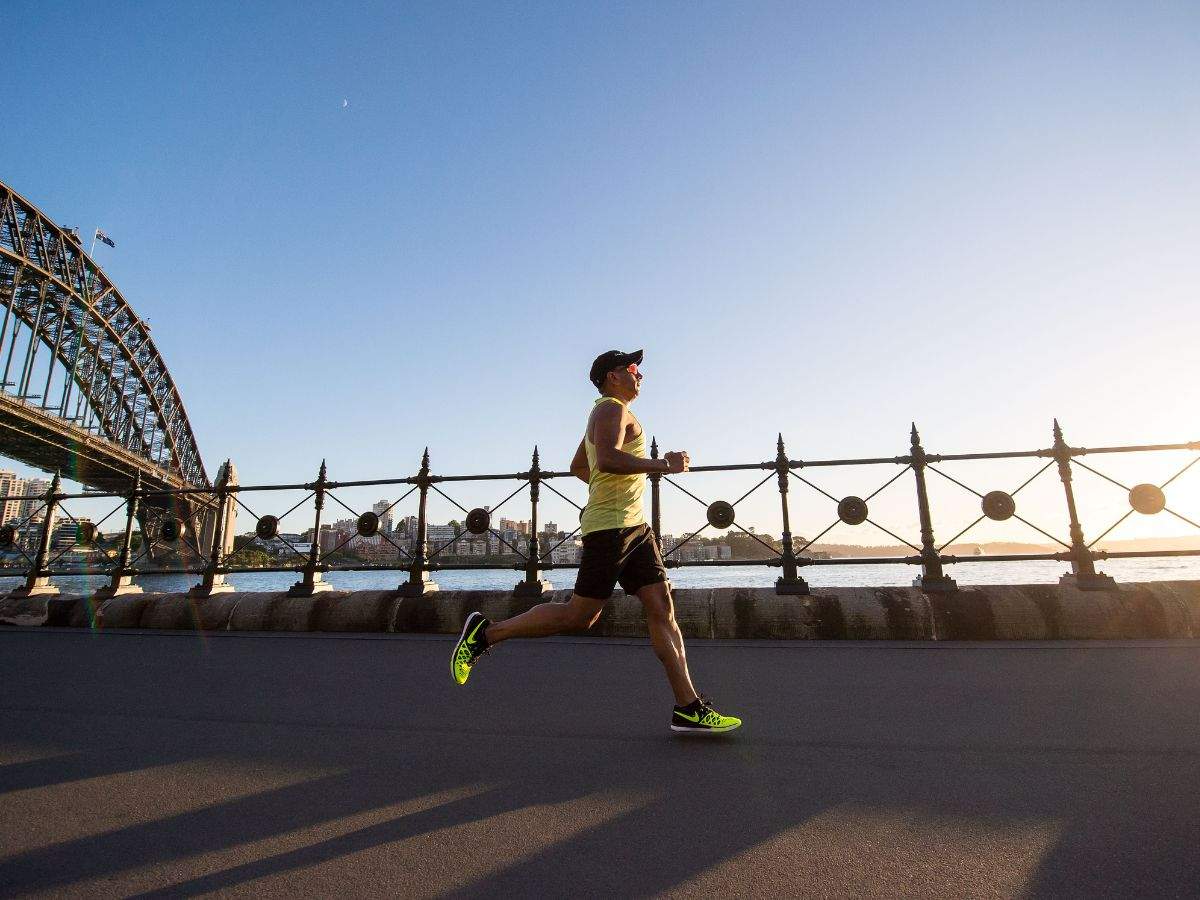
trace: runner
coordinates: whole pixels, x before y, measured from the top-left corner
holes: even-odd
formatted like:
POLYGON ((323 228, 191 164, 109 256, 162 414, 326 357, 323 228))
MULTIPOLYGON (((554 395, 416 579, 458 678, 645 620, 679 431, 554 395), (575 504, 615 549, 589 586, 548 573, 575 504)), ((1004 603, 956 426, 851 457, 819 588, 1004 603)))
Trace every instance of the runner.
POLYGON ((643 604, 652 645, 664 668, 676 701, 671 718, 672 731, 689 734, 718 734, 740 727, 741 719, 720 714, 694 689, 688 669, 682 636, 675 619, 670 589, 657 541, 644 519, 642 499, 646 473, 681 473, 690 467, 686 451, 668 451, 663 459, 646 459, 644 430, 628 406, 640 393, 642 350, 630 353, 613 350, 596 357, 588 376, 602 395, 594 404, 585 432, 571 465, 571 472, 589 485, 589 499, 581 517, 583 552, 574 592, 568 603, 546 602, 512 618, 493 623, 476 610, 468 616, 451 658, 451 673, 457 684, 465 684, 479 658, 504 639, 548 636, 588 628, 595 623, 618 582, 627 594, 635 594, 643 604))

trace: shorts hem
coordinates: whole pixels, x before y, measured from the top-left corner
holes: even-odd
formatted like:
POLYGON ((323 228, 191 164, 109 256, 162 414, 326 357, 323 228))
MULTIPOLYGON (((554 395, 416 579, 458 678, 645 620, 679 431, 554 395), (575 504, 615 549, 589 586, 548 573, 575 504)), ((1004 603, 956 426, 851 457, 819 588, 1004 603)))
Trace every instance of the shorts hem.
POLYGON ((668 582, 668 577, 665 571, 655 577, 649 578, 639 583, 632 590, 624 585, 621 585, 626 594, 632 595, 642 588, 656 584, 668 582))
POLYGON ((602 596, 596 592, 586 591, 580 590, 579 586, 577 583, 572 589, 573 594, 577 595, 586 599, 591 599, 603 601, 610 600, 615 592, 616 585, 609 589, 608 593, 602 596))

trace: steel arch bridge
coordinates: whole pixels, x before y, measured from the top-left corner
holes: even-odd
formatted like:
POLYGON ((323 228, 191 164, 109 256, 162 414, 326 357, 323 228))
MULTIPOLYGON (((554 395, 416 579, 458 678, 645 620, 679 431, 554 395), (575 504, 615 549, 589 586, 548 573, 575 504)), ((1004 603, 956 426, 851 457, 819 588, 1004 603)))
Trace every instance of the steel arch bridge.
POLYGON ((150 334, 150 328, 82 248, 77 234, 56 224, 8 186, 0 182, 0 432, 0 448, 8 456, 49 471, 57 470, 81 483, 104 490, 123 490, 139 472, 147 485, 160 488, 206 487, 210 485, 179 391, 150 334))

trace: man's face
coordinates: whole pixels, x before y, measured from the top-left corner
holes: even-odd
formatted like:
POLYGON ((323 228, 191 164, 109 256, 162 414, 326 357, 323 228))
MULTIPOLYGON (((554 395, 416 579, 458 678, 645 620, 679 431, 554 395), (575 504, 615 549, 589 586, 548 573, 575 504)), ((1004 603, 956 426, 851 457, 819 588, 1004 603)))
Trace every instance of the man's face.
POLYGON ((610 371, 609 377, 615 385, 616 391, 620 396, 632 399, 640 393, 640 384, 643 376, 640 372, 637 364, 628 364, 630 365, 610 371))

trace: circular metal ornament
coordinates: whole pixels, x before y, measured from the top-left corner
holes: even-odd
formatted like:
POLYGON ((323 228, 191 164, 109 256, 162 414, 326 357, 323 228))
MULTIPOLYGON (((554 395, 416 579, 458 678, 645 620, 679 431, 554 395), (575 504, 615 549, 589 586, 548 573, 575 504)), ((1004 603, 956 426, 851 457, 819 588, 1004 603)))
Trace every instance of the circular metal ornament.
POLYGON ((1000 490, 994 490, 984 495, 981 501, 982 512, 987 518, 997 521, 1003 521, 1012 517, 1015 513, 1015 499, 1009 494, 1000 490))
POLYGON ((709 524, 718 529, 727 529, 735 522, 735 511, 733 506, 729 503, 725 501, 714 501, 707 509, 707 519, 709 524))
POLYGON ((16 540, 17 531, 15 527, 11 525, 6 525, 0 528, 0 547, 7 547, 15 544, 16 540))
POLYGON ((359 516, 357 523, 357 531, 360 536, 367 537, 375 536, 379 531, 379 516, 373 512, 365 512, 359 516))
POLYGON ((181 529, 178 520, 167 518, 160 524, 159 533, 159 539, 164 542, 169 543, 175 542, 180 536, 181 529))
POLYGON ((98 540, 101 536, 94 523, 88 522, 83 522, 79 524, 77 531, 77 542, 81 544, 91 544, 98 540))
POLYGON ((277 517, 272 515, 265 515, 258 519, 255 529, 256 536, 264 540, 269 540, 276 537, 278 533, 278 527, 279 521, 277 517))
POLYGON ((866 501, 856 496, 847 496, 840 501, 837 508, 838 516, 841 521, 849 525, 859 525, 868 518, 868 507, 866 501))
POLYGON ((490 527, 490 512, 482 508, 474 508, 467 515, 465 519, 465 526, 468 532, 477 535, 481 535, 487 532, 490 527))
POLYGON ((1129 493, 1129 503, 1134 510, 1145 515, 1154 515, 1165 509, 1166 501, 1165 494, 1158 486, 1146 483, 1133 486, 1129 493))

